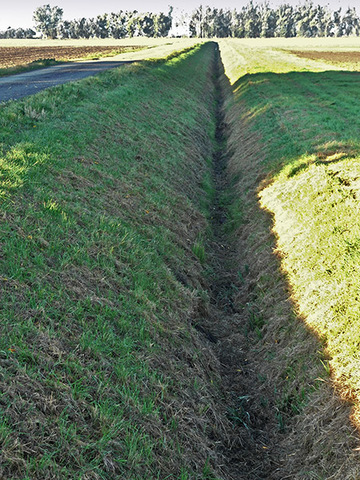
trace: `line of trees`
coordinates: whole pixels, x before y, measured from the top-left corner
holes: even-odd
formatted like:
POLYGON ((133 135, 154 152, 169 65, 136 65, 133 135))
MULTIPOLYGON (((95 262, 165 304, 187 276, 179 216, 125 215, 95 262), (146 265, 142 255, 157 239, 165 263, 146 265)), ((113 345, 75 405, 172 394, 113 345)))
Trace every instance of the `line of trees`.
POLYGON ((25 29, 21 28, 13 28, 9 27, 7 30, 0 32, 0 39, 33 39, 36 34, 36 33, 33 29, 29 28, 25 29))
MULTIPOLYGON (((141 13, 135 10, 99 15, 95 18, 84 18, 68 21, 63 19, 63 10, 58 6, 43 5, 35 10, 33 18, 36 29, 48 38, 62 38, 66 39, 89 38, 123 38, 139 36, 154 37, 165 37, 170 34, 204 38, 221 37, 253 38, 262 37, 319 37, 360 35, 360 19, 356 12, 355 8, 349 7, 343 12, 341 8, 333 11, 327 6, 316 5, 310 0, 295 6, 285 3, 273 9, 267 1, 260 4, 251 1, 240 10, 232 9, 222 9, 200 6, 190 14, 183 14, 174 19, 172 6, 167 14, 141 13)), ((34 38, 35 32, 31 29, 14 29, 9 27, 5 32, 0 32, 0 38, 34 38)))
POLYGON ((267 2, 256 4, 252 0, 240 10, 219 9, 201 6, 192 12, 189 24, 190 36, 203 38, 220 37, 254 38, 263 37, 294 37, 298 36, 305 37, 337 37, 354 35, 358 36, 360 31, 360 19, 354 8, 348 7, 343 14, 341 8, 333 11, 327 6, 314 5, 311 1, 295 6, 283 4, 274 9, 267 2))
POLYGON ((37 8, 34 13, 33 18, 36 30, 40 32, 47 38, 73 39, 86 38, 114 38, 118 39, 137 36, 154 37, 166 37, 171 29, 172 23, 172 7, 167 14, 162 13, 156 14, 150 12, 146 13, 141 13, 137 11, 121 11, 117 13, 113 13, 100 15, 94 18, 82 18, 69 21, 63 19, 63 9, 57 6, 52 7, 48 4, 37 8))
MULTIPOLYGON (((41 33, 44 37, 52 39, 111 38, 117 39, 136 36, 157 37, 166 37, 171 29, 172 24, 171 7, 168 14, 141 13, 137 11, 121 11, 117 13, 113 13, 100 15, 94 18, 82 18, 69 21, 63 19, 63 9, 57 6, 52 7, 48 4, 37 8, 33 15, 36 30, 41 33)), ((33 38, 36 34, 33 30, 29 30, 8 28, 5 32, 0 32, 0 38, 33 38)))
POLYGON ((141 36, 150 37, 167 37, 172 25, 171 16, 163 13, 158 14, 148 13, 140 13, 137 11, 121 11, 118 13, 113 13, 100 15, 95 18, 88 19, 84 18, 70 21, 62 21, 58 26, 56 30, 56 37, 52 36, 51 38, 91 38, 95 37, 100 38, 112 38, 119 39, 129 37, 141 36))

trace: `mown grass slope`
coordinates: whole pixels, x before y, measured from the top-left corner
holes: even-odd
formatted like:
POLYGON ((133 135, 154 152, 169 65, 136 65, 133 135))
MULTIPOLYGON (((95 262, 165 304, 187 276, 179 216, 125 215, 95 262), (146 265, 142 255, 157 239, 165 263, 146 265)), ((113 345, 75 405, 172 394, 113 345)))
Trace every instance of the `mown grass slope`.
POLYGON ((211 465, 217 461, 208 436, 217 437, 221 428, 213 406, 217 381, 215 360, 204 350, 189 322, 204 298, 200 262, 196 255, 207 223, 205 195, 214 133, 212 66, 214 45, 208 44, 157 63, 127 66, 80 82, 53 88, 30 98, 1 106, 0 220, 0 277, 1 289, 0 326, 0 473, 6 479, 183 479, 213 478, 211 465))
POLYGON ((273 478, 359 478, 360 467, 354 450, 359 445, 348 420, 349 410, 334 399, 326 380, 329 373, 340 394, 355 403, 352 419, 358 422, 360 401, 359 362, 360 325, 359 318, 359 197, 360 157, 359 138, 358 74, 353 72, 328 70, 329 66, 277 50, 278 44, 254 45, 260 53, 255 55, 248 42, 226 40, 220 42, 223 62, 231 83, 233 96, 227 101, 227 120, 230 126, 229 149, 230 155, 229 172, 233 186, 233 200, 230 208, 231 220, 229 227, 242 252, 239 258, 240 291, 239 300, 254 347, 253 360, 257 366, 263 384, 258 396, 260 402, 273 402, 280 434, 270 448, 275 449, 278 442, 283 461, 273 478), (270 221, 259 207, 271 213, 276 244, 269 235, 270 221), (275 271, 281 268, 283 278, 275 271))

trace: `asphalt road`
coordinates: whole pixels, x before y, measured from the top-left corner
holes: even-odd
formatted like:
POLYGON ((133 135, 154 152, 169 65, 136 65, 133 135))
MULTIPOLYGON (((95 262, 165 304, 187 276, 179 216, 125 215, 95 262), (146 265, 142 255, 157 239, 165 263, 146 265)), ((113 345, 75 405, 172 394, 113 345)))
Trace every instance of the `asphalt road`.
POLYGON ((130 61, 119 61, 107 59, 106 60, 94 61, 73 62, 15 75, 0 78, 0 102, 19 99, 26 96, 32 95, 44 89, 58 85, 82 79, 99 73, 106 70, 118 67, 127 63, 133 63, 130 61))

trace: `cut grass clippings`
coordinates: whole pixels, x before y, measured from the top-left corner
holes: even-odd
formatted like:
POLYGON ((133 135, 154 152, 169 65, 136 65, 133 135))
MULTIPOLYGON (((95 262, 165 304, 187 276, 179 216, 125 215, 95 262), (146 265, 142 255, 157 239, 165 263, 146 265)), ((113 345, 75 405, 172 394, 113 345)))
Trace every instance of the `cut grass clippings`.
POLYGON ((212 79, 213 44, 206 44, 160 62, 122 67, 85 80, 49 89, 31 98, 1 106, 0 233, 1 334, 0 339, 0 475, 14 479, 147 479, 211 479, 217 462, 209 437, 217 438, 222 428, 214 407, 217 379, 214 358, 202 348, 195 331, 190 327, 190 319, 198 304, 203 289, 198 244, 207 224, 206 212, 202 212, 203 180, 208 170, 214 132, 212 79))

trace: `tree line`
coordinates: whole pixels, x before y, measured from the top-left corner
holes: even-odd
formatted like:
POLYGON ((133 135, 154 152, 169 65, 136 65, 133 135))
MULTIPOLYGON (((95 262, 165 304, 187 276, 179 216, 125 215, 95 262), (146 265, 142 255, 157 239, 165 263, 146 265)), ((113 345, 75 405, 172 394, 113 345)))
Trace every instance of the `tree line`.
MULTIPOLYGON (((285 3, 275 8, 271 7, 267 1, 259 4, 251 1, 240 9, 222 9, 200 6, 188 14, 183 14, 174 19, 172 6, 167 13, 141 13, 135 10, 99 15, 94 18, 84 18, 67 21, 63 19, 63 11, 60 7, 44 5, 35 10, 33 18, 36 30, 40 32, 47 38, 77 39, 82 38, 124 38, 140 36, 151 37, 166 37, 170 34, 186 36, 204 38, 221 37, 251 38, 266 37, 326 37, 333 36, 337 37, 354 35, 358 36, 360 31, 360 19, 354 7, 349 7, 343 11, 342 8, 333 11, 327 6, 316 5, 310 0, 295 6, 285 3)), ((0 38, 32 38, 36 35, 33 29, 15 29, 9 27, 5 32, 0 32, 0 38)))
POLYGON ((36 33, 33 29, 29 28, 26 29, 22 28, 13 28, 9 27, 7 30, 3 31, 0 32, 0 39, 31 39, 35 37, 36 33))
POLYGON ((263 37, 322 37, 359 35, 360 29, 360 19, 356 12, 355 8, 349 7, 343 13, 341 8, 333 11, 327 6, 315 5, 310 1, 294 6, 285 3, 273 9, 267 2, 257 4, 251 1, 240 10, 220 9, 201 6, 192 12, 189 24, 189 31, 191 36, 203 38, 220 37, 254 38, 263 37))
MULTIPOLYGON (((150 12, 146 13, 141 13, 137 11, 121 11, 117 13, 113 13, 100 15, 94 18, 81 18, 68 21, 63 19, 63 9, 57 6, 52 7, 48 4, 37 8, 34 13, 33 18, 35 25, 35 29, 47 38, 54 39, 113 38, 118 39, 137 36, 154 37, 167 37, 172 25, 171 6, 167 14, 162 13, 156 14, 150 12)), ((36 35, 34 31, 30 29, 25 30, 21 28, 15 29, 9 27, 6 31, 0 33, 0 38, 32 38, 36 35)))

